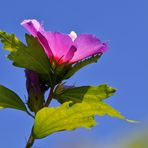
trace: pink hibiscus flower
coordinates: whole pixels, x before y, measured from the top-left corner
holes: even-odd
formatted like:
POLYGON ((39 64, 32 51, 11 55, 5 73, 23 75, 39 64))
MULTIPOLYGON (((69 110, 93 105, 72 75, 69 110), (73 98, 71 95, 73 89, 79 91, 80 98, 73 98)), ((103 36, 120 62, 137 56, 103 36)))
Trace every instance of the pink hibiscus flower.
POLYGON ((102 43, 96 36, 89 34, 82 34, 78 36, 77 35, 73 30, 70 34, 65 34, 57 32, 48 32, 44 30, 43 25, 40 24, 37 20, 33 19, 34 20, 25 20, 20 24, 23 26, 37 39, 44 49, 45 52, 51 61, 52 59, 56 60, 59 64, 66 63, 64 62, 71 64, 91 56, 96 54, 103 53, 108 49, 107 43, 102 43))

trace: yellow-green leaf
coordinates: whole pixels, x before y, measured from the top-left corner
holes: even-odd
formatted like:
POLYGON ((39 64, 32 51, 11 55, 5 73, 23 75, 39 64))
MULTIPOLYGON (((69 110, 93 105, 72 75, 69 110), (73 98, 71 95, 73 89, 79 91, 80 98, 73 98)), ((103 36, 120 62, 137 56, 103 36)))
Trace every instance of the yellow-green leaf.
POLYGON ((25 45, 13 34, 11 34, 11 35, 5 32, 1 31, 0 32, 0 37, 1 41, 3 44, 4 45, 3 48, 11 52, 15 52, 21 48, 23 48, 21 49, 25 48, 25 45))
POLYGON ((68 101, 73 101, 74 103, 77 102, 81 102, 85 100, 86 101, 91 101, 96 100, 101 101, 113 95, 116 91, 116 89, 109 86, 105 84, 101 84, 103 85, 95 86, 89 86, 73 87, 64 87, 63 85, 59 85, 56 90, 55 95, 54 97, 61 103, 68 101))
POLYGON ((77 103, 71 106, 70 105, 71 102, 67 102, 56 108, 48 108, 46 107, 37 112, 35 119, 34 128, 33 127, 34 136, 36 139, 43 138, 53 133, 65 130, 73 130, 80 127, 89 128, 96 125, 96 121, 94 119, 94 115, 104 116, 106 114, 110 116, 115 117, 122 119, 125 119, 121 114, 110 106, 103 102, 99 102, 87 103, 88 102, 77 103))

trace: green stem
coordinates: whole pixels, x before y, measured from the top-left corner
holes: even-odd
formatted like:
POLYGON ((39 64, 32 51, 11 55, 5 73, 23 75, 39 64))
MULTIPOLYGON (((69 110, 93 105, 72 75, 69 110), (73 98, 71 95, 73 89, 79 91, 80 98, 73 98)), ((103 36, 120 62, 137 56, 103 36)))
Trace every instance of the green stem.
POLYGON ((26 148, 32 148, 30 147, 34 144, 35 138, 33 136, 33 127, 32 130, 30 134, 29 138, 25 147, 26 148))
MULTIPOLYGON (((50 92, 46 102, 45 103, 43 107, 48 107, 54 95, 54 86, 51 86, 50 92)), ((33 127, 32 130, 28 140, 25 148, 31 148, 31 146, 33 146, 35 139, 33 136, 33 127)), ((34 117, 28 110, 27 112, 30 116, 34 118, 34 117)))
POLYGON ((44 107, 48 107, 54 95, 54 86, 51 86, 50 92, 46 102, 44 106, 44 107))

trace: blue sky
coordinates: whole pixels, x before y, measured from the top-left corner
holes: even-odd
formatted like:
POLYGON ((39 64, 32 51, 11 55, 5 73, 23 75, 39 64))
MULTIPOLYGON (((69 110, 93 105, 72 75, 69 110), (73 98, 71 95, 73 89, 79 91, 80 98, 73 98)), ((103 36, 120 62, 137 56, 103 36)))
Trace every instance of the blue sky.
MULTIPOLYGON (((147 16, 148 12, 147 8, 148 4, 148 0, 114 0, 110 1, 104 0, 77 0, 73 1, 67 0, 31 0, 33 1, 27 0, 23 1, 17 0, 11 1, 7 0, 1 1, 0 18, 1 18, 0 25, 0 29, 4 30, 10 33, 15 33, 24 42, 24 34, 26 30, 20 26, 20 22, 29 18, 34 18, 40 21, 44 21, 46 30, 57 31, 68 33, 72 30, 76 31, 78 33, 89 33, 94 34, 104 41, 109 40, 110 50, 106 52, 98 63, 89 66, 81 70, 67 82, 71 84, 76 82, 77 86, 82 85, 96 85, 106 83, 118 89, 117 93, 112 97, 107 100, 107 102, 117 109, 129 119, 135 119, 141 121, 141 123, 145 123, 148 119, 148 112, 147 108, 148 100, 147 88, 148 82, 148 71, 147 67, 148 63, 148 46, 147 42, 148 36, 148 20, 147 16)), ((42 148, 46 148, 50 147, 54 148, 58 148, 60 142, 66 143, 69 141, 74 142, 78 142, 80 138, 85 139, 92 139, 95 141, 102 141, 110 139, 140 125, 130 124, 114 118, 104 117, 96 117, 99 124, 91 130, 79 129, 73 132, 63 132, 54 134, 47 138, 37 141, 34 147, 42 148)), ((4 148, 19 148, 24 147, 32 125, 33 123, 32 119, 22 112, 8 109, 0 110, 0 146, 4 148)), ((25 100, 26 93, 24 84, 25 84, 24 70, 11 66, 11 62, 4 56, 8 53, 2 49, 2 44, 0 44, 0 83, 15 91, 25 100)))

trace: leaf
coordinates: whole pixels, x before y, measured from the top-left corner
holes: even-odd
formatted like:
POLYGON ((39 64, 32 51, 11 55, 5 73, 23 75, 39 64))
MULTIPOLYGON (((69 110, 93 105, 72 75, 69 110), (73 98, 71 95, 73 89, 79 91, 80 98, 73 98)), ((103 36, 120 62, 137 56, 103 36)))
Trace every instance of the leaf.
POLYGON ((108 86, 109 85, 103 84, 102 85, 96 86, 90 86, 74 87, 68 87, 70 88, 66 87, 65 89, 63 85, 59 85, 59 86, 56 90, 54 98, 58 100, 61 103, 68 101, 73 101, 75 104, 76 102, 89 101, 96 100, 101 101, 113 95, 116 91, 116 89, 108 86))
POLYGON ((12 108, 24 111, 26 112, 26 108, 24 104, 18 95, 11 90, 1 85, 0 86, 0 108, 12 108))
POLYGON ((33 129, 34 137, 37 139, 43 138, 53 133, 65 130, 73 130, 80 127, 89 128, 96 125, 96 123, 93 116, 96 115, 103 116, 107 114, 108 115, 112 117, 116 117, 121 119, 125 119, 121 114, 110 106, 106 104, 103 102, 98 102, 94 101, 93 103, 81 102, 83 103, 77 103, 71 106, 70 105, 71 101, 69 102, 67 102, 56 108, 48 108, 46 107, 37 112, 35 119, 34 127, 33 129))
POLYGON ((21 49, 25 48, 25 45, 13 34, 9 35, 8 33, 0 31, 0 37, 1 41, 3 44, 3 48, 11 52, 15 52, 21 48, 23 48, 21 49))
POLYGON ((95 62, 97 62, 97 61, 101 56, 103 54, 98 54, 82 61, 80 61, 74 64, 74 65, 65 76, 64 79, 68 79, 69 78, 73 75, 79 70, 84 67, 95 62))
POLYGON ((37 72, 41 74, 44 74, 49 75, 50 73, 50 65, 49 60, 40 44, 38 42, 35 38, 31 36, 26 34, 26 39, 28 46, 24 45, 14 34, 11 34, 11 35, 5 32, 1 31, 0 32, 0 37, 1 41, 4 45, 3 48, 11 52, 10 53, 8 56, 9 59, 13 61, 13 63, 15 66, 24 68, 32 70, 37 72))

